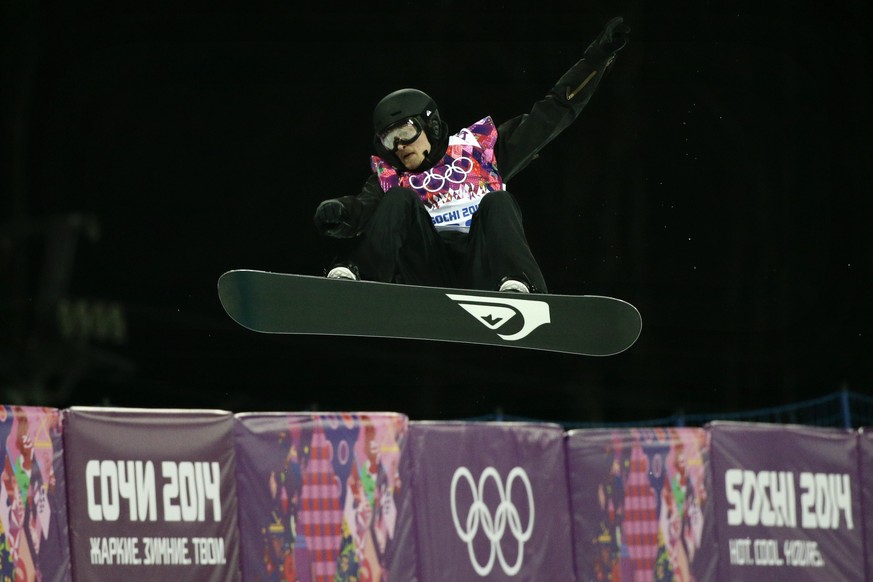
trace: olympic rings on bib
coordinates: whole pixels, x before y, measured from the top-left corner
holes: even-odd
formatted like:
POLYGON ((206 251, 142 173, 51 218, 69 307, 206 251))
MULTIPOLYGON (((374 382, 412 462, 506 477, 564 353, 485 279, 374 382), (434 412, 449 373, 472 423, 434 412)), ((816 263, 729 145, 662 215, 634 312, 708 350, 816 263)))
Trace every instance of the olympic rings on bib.
POLYGON ((444 190, 446 183, 455 184, 461 184, 465 182, 467 177, 473 169, 474 165, 474 161, 468 157, 461 157, 452 161, 451 165, 445 166, 441 166, 409 177, 409 184, 411 188, 418 190, 424 190, 428 192, 438 192, 444 190), (444 167, 444 172, 440 175, 439 170, 444 167), (421 179, 421 183, 415 183, 417 178, 421 179))

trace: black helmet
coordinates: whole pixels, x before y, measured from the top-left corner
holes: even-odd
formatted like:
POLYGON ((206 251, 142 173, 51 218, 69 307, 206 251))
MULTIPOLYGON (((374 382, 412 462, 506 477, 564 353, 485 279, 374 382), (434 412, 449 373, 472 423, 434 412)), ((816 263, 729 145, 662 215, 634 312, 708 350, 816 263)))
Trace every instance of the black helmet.
POLYGON ((435 101, 428 94, 416 89, 406 88, 392 92, 380 100, 373 112, 374 131, 378 133, 397 123, 409 118, 419 118, 425 131, 429 137, 439 138, 440 130, 440 119, 435 101))
POLYGON ((447 127, 441 119, 435 101, 428 95, 422 91, 411 88, 405 88, 393 92, 385 96, 378 102, 373 111, 373 123, 375 135, 374 142, 377 153, 384 159, 396 166, 402 166, 391 151, 383 145, 379 135, 392 126, 411 119, 427 136, 433 147, 428 160, 432 163, 440 159, 444 153, 447 140, 447 127), (436 159, 430 161, 431 156, 436 159))

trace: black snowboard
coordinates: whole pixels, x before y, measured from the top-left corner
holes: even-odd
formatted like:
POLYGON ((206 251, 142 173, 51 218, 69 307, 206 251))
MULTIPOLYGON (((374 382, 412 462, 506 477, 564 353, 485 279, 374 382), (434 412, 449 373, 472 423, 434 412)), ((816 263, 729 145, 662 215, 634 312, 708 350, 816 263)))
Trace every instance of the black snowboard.
POLYGON ((595 356, 614 355, 632 346, 641 332, 641 316, 634 306, 622 300, 604 296, 505 293, 333 279, 320 277, 249 270, 232 270, 219 277, 218 290, 221 303, 231 318, 246 328, 265 333, 355 336, 401 338, 495 345, 595 356))

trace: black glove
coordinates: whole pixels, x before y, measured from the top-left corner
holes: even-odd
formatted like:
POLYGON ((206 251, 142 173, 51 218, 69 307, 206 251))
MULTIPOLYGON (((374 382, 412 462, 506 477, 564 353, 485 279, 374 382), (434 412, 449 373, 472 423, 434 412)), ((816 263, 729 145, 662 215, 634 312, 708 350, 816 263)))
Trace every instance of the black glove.
POLYGON ((351 216, 349 211, 343 203, 337 199, 329 199, 320 203, 316 210, 314 217, 314 223, 319 232, 323 234, 335 236, 341 234, 344 229, 350 228, 350 222, 351 216))
POLYGON ((630 27, 623 23, 623 17, 613 17, 606 25, 603 30, 594 41, 590 44, 585 53, 585 59, 594 64, 600 64, 614 57, 615 53, 623 48, 627 43, 627 36, 630 32, 630 27))

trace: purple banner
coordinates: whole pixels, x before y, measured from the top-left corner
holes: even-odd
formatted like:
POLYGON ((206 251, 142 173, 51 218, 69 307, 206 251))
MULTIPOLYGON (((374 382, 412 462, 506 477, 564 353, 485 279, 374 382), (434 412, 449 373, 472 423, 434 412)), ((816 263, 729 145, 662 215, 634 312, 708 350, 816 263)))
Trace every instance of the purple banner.
POLYGON ((410 429, 410 442, 404 453, 402 482, 411 484, 412 534, 404 543, 403 568, 395 568, 400 580, 573 580, 572 538, 562 430, 558 425, 513 423, 477 424, 442 422, 412 422, 410 429), (416 552, 412 561, 409 552, 416 552))
POLYGON ((857 436, 849 431, 793 426, 717 422, 710 425, 711 435, 713 480, 719 544, 719 579, 737 581, 855 581, 864 579, 863 522, 861 510, 857 436))
POLYGON ((401 487, 399 464, 408 429, 408 417, 396 413, 324 414, 253 413, 236 415, 236 437, 243 575, 245 581, 305 581, 309 582, 384 581, 389 580, 388 563, 393 547, 398 516, 395 499, 401 487))
POLYGON ((715 542, 713 506, 709 493, 711 486, 710 478, 708 434, 703 429, 687 428, 575 430, 567 433, 567 457, 573 516, 577 578, 581 580, 608 580, 614 582, 643 582, 667 580, 706 581, 714 579, 717 566, 715 542))
POLYGON ((64 432, 73 572, 75 580, 235 581, 240 579, 238 530, 232 414, 221 411, 173 411, 124 409, 72 408, 66 411, 64 432))
POLYGON ((39 580, 43 582, 71 580, 71 574, 60 414, 57 409, 37 407, 0 406, 0 462, 2 466, 2 484, 0 488, 0 580, 39 580))
POLYGON ((862 505, 864 512, 865 549, 864 553, 866 564, 867 582, 873 582, 873 516, 873 479, 873 427, 866 427, 858 432, 862 488, 862 505))

